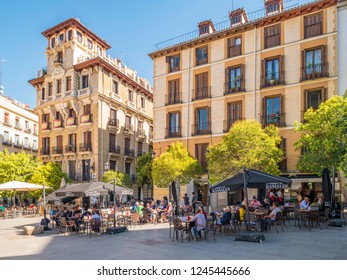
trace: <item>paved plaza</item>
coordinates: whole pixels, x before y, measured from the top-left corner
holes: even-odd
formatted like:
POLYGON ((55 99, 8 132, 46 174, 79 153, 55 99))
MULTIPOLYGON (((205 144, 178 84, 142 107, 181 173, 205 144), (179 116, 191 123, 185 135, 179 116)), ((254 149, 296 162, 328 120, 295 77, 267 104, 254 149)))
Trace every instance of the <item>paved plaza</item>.
POLYGON ((292 224, 284 226, 284 232, 280 231, 278 235, 275 228, 265 234, 266 239, 262 244, 258 243, 234 241, 232 236, 217 232, 215 241, 210 237, 208 242, 202 240, 197 242, 185 240, 182 245, 181 240, 172 242, 169 236, 168 224, 148 225, 137 226, 126 232, 113 235, 93 235, 89 237, 85 235, 72 233, 67 235, 60 233, 56 228, 35 236, 28 236, 22 235, 22 229, 24 225, 33 225, 38 224, 42 217, 32 217, 30 218, 21 218, 0 220, 0 259, 9 260, 99 260, 125 259, 142 260, 160 259, 164 260, 177 259, 190 259, 194 260, 207 259, 224 260, 228 259, 245 260, 265 260, 269 259, 292 260, 304 259, 309 260, 347 260, 347 227, 323 229, 315 228, 310 232, 307 228, 299 229, 292 224))

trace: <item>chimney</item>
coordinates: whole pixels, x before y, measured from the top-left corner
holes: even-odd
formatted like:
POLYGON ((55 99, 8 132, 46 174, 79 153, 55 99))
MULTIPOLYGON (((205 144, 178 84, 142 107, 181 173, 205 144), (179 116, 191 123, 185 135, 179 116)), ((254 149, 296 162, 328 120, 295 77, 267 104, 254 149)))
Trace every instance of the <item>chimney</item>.
POLYGON ((233 11, 229 12, 229 15, 231 27, 235 27, 249 22, 248 21, 247 15, 244 9, 245 8, 239 8, 233 11))
POLYGON ((283 0, 264 0, 264 2, 266 13, 267 16, 271 16, 282 12, 283 10, 283 0))
POLYGON ((204 36, 212 33, 216 31, 214 26, 212 20, 206 20, 198 23, 199 32, 199 36, 204 36))

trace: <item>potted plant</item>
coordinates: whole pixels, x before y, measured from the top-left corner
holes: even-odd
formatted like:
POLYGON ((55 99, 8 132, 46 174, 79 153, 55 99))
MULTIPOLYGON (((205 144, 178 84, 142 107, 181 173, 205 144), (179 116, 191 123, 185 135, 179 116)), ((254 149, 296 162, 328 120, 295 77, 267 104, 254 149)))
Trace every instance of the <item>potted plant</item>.
POLYGON ((273 86, 275 83, 275 75, 272 73, 271 73, 268 78, 268 82, 270 86, 273 86))

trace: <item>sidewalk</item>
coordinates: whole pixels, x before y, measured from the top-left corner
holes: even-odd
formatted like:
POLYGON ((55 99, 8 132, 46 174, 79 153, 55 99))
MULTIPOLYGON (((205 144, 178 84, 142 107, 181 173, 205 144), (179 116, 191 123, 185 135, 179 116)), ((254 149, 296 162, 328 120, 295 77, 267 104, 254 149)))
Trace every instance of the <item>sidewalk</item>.
POLYGON ((113 235, 105 234, 101 236, 95 235, 89 237, 85 235, 72 233, 65 236, 55 229, 47 231, 40 235, 32 236, 22 236, 22 226, 38 224, 42 217, 33 218, 20 218, 4 220, 0 220, 0 259, 13 260, 103 260, 122 259, 153 260, 160 259, 164 260, 177 259, 212 259, 225 260, 229 259, 244 260, 264 260, 268 259, 285 260, 298 260, 302 259, 311 260, 347 260, 347 227, 323 229, 315 228, 310 232, 307 228, 299 229, 292 224, 284 226, 284 232, 280 231, 278 235, 275 229, 265 233, 266 240, 262 244, 258 243, 234 241, 232 237, 222 233, 216 232, 216 242, 210 234, 209 241, 203 240, 197 242, 184 240, 183 245, 180 240, 172 242, 169 236, 168 224, 149 225, 137 226, 126 232, 113 235))

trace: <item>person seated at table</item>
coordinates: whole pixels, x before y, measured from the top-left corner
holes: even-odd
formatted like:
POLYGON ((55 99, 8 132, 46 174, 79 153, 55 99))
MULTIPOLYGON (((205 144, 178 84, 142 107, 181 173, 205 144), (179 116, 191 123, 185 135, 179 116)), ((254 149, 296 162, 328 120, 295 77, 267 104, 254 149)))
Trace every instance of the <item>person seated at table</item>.
POLYGON ((242 205, 239 210, 240 222, 242 225, 242 221, 243 223, 245 217, 245 213, 246 207, 243 205, 242 205))
POLYGON ((95 232, 100 232, 100 230, 102 218, 98 209, 97 208, 93 215, 92 213, 91 222, 91 229, 95 232))
POLYGON ((54 221, 55 224, 58 225, 58 222, 57 221, 60 214, 58 206, 55 206, 55 207, 51 209, 50 213, 50 217, 52 221, 54 221))
POLYGON ((201 238, 201 231, 205 229, 206 225, 206 218, 203 212, 203 208, 200 206, 198 209, 197 214, 191 219, 191 223, 194 222, 195 224, 192 228, 193 237, 194 237, 197 242, 198 238, 201 238))
POLYGON ((84 219, 88 219, 88 217, 92 215, 90 211, 89 212, 88 207, 85 207, 83 213, 82 213, 80 218, 83 220, 84 219))
POLYGON ((260 201, 257 200, 255 196, 253 196, 253 198, 250 204, 250 206, 256 209, 257 208, 261 207, 261 205, 260 201))
POLYGON ((278 202, 273 202, 272 206, 272 210, 270 214, 264 216, 265 224, 265 230, 267 230, 268 226, 274 222, 276 217, 277 213, 282 212, 279 206, 278 202))
POLYGON ((136 210, 136 212, 139 213, 140 217, 144 216, 143 215, 142 210, 144 208, 143 203, 144 202, 137 202, 136 205, 137 203, 136 207, 137 205, 136 210))
POLYGON ((163 222, 162 214, 163 215, 165 213, 166 209, 165 205, 165 201, 161 201, 161 205, 156 209, 158 214, 158 217, 160 217, 159 222, 163 222))
POLYGON ((310 204, 309 203, 309 197, 307 196, 306 195, 302 201, 301 200, 300 206, 300 210, 306 210, 308 209, 310 204))
POLYGON ((230 221, 232 216, 230 207, 226 207, 224 212, 221 218, 220 217, 220 221, 221 225, 225 226, 228 220, 229 221, 230 221))
POLYGON ((3 203, 0 203, 0 211, 5 211, 6 208, 3 206, 3 203))

